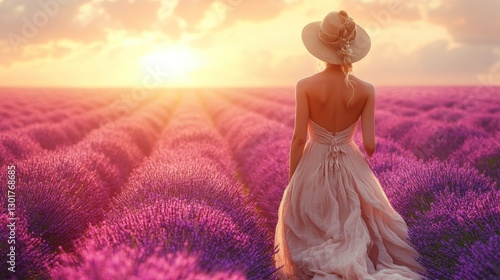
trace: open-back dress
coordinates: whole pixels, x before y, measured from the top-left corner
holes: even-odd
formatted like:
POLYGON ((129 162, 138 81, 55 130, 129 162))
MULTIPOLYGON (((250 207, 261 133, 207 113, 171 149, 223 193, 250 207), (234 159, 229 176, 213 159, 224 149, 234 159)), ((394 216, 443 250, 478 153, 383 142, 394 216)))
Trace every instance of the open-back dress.
POLYGON ((419 272, 422 268, 416 260, 418 253, 409 244, 406 223, 392 207, 378 181, 365 158, 353 140, 358 121, 339 133, 332 133, 309 119, 308 128, 308 138, 302 156, 292 177, 284 192, 279 208, 274 245, 279 247, 275 259, 279 279, 346 279, 350 280, 363 279, 421 279, 419 272))

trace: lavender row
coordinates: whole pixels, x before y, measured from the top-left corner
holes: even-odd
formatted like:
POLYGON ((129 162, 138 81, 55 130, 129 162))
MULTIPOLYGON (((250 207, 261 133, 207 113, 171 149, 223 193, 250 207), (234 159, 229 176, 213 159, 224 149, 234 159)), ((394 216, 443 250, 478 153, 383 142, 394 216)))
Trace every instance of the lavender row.
POLYGON ((128 114, 132 114, 154 100, 155 95, 151 95, 141 102, 132 104, 136 106, 128 110, 118 110, 113 105, 102 108, 95 111, 91 111, 82 115, 66 119, 58 123, 50 124, 52 123, 35 124, 18 129, 0 133, 0 165, 13 160, 20 160, 31 157, 47 150, 55 150, 67 146, 73 145, 85 137, 87 133, 109 122, 112 122, 128 114))
POLYGON ((255 97, 257 97, 266 101, 271 101, 284 106, 289 106, 294 107, 295 105, 294 94, 294 90, 291 88, 267 88, 265 89, 260 88, 245 90, 245 95, 255 97), (269 94, 270 91, 273 94, 269 94))
MULTIPOLYGON (((440 125, 444 126, 451 125, 459 125, 467 129, 472 129, 479 130, 480 133, 490 135, 494 126, 499 124, 491 114, 489 115, 478 112, 444 108, 437 108, 425 114, 414 108, 396 108, 391 110, 383 109, 376 110, 377 133, 377 135, 384 137, 390 137, 394 139, 400 140, 409 133, 411 128, 416 127, 423 130, 428 124, 440 125)), ((418 132, 418 130, 411 132, 413 133, 418 132)))
POLYGON ((248 110, 255 112, 275 121, 280 122, 289 127, 293 127, 294 123, 294 118, 295 106, 289 106, 257 98, 231 91, 232 92, 222 92, 219 94, 236 105, 248 110))
POLYGON ((110 105, 118 97, 116 93, 109 90, 104 93, 87 90, 62 90, 53 89, 49 90, 35 89, 16 89, 10 93, 4 89, 0 92, 4 96, 0 110, 0 116, 3 120, 0 124, 0 131, 6 131, 37 123, 56 123, 70 117, 75 116, 110 105))
POLYGON ((111 197, 118 192, 130 173, 148 153, 162 128, 162 122, 168 114, 168 106, 173 106, 172 102, 167 101, 163 104, 149 104, 149 110, 156 110, 147 113, 148 107, 132 116, 125 117, 116 122, 106 124, 103 128, 91 132, 77 145, 17 162, 20 190, 19 203, 26 213, 28 219, 32 221, 28 226, 35 227, 34 223, 42 223, 36 228, 39 234, 46 235, 46 241, 53 235, 61 235, 61 238, 53 238, 52 243, 54 250, 61 242, 68 248, 74 236, 78 236, 89 222, 79 223, 79 219, 87 217, 83 220, 91 221, 95 223, 102 219, 102 209, 108 204, 111 197), (56 212, 48 215, 54 219, 61 219, 65 222, 53 223, 39 219, 38 215, 45 215, 52 210, 56 212), (79 212, 84 208, 71 209, 77 207, 88 207, 94 211, 79 212), (60 230, 44 230, 47 226, 61 228, 60 230), (64 219, 69 215, 75 219, 64 219), (59 203, 68 204, 63 208, 59 203), (73 233, 65 234, 66 230, 73 233))
POLYGON ((47 244, 42 238, 34 236, 30 231, 24 219, 16 219, 14 225, 10 224, 12 221, 8 215, 4 203, 0 208, 2 212, 0 215, 0 225, 2 225, 0 232, 0 237, 2 241, 0 244, 1 253, 0 258, 1 264, 0 279, 47 279, 48 275, 46 266, 54 265, 55 255, 47 244), (10 232, 11 227, 15 233, 15 243, 8 243, 10 232), (15 277, 12 276, 12 272, 7 269, 13 266, 15 267, 15 277), (15 250, 10 250, 12 245, 15 250), (10 259, 12 255, 15 259, 10 259))
POLYGON ((458 110, 465 110, 471 112, 475 112, 479 111, 491 114, 498 113, 500 109, 498 106, 500 102, 500 87, 493 87, 486 91, 482 91, 475 87, 411 87, 407 88, 403 87, 395 88, 377 88, 379 98, 378 109, 391 110, 403 108, 413 108, 423 114, 434 109, 440 108, 444 110, 452 108, 458 110))
MULTIPOLYGON (((426 118, 410 117, 403 117, 381 111, 376 115, 376 132, 377 136, 391 139, 396 141, 419 158, 425 160, 429 160, 436 158, 443 160, 449 159, 451 155, 461 149, 467 140, 471 138, 479 138, 487 142, 494 138, 495 134, 498 130, 489 131, 465 121, 457 121, 449 123, 426 118)), ((491 120, 495 117, 490 116, 491 120)))
POLYGON ((459 149, 455 150, 449 157, 450 160, 463 165, 469 165, 475 168, 480 172, 489 177, 499 185, 500 185, 500 130, 492 137, 487 138, 476 136, 468 137, 464 142, 459 149))
POLYGON ((219 184, 220 181, 234 180, 236 172, 236 165, 226 147, 227 143, 213 128, 210 121, 200 108, 192 94, 184 93, 182 103, 172 116, 172 120, 160 138, 158 146, 145 163, 131 174, 131 178, 121 194, 116 198, 113 209, 117 211, 140 206, 158 198, 157 196, 168 197, 175 195, 210 201, 214 206, 223 207, 227 210, 240 206, 245 203, 242 186, 234 186, 235 182, 228 184, 219 184), (185 188, 186 183, 195 183, 197 187, 185 188), (232 198, 228 202, 227 195, 232 198))
MULTIPOLYGON (((236 224, 235 220, 224 212, 211 207, 200 201, 196 202, 187 198, 183 199, 173 197, 146 204, 138 209, 133 209, 122 212, 120 216, 107 219, 97 228, 90 228, 85 239, 77 241, 78 253, 74 256, 63 255, 63 257, 77 260, 71 262, 63 261, 59 262, 51 273, 59 276, 63 279, 74 273, 80 278, 88 278, 94 275, 110 275, 123 273, 126 279, 134 276, 134 272, 147 265, 147 259, 167 258, 169 255, 181 252, 188 252, 186 256, 177 260, 183 263, 196 255, 196 263, 191 264, 191 269, 199 274, 204 274, 211 277, 221 273, 243 275, 249 279, 269 279, 271 273, 270 260, 268 256, 258 248, 260 244, 255 236, 256 232, 250 228, 241 227, 236 224), (135 258, 125 255, 116 262, 125 263, 132 269, 124 273, 121 267, 100 267, 90 266, 87 259, 110 252, 114 254, 120 253, 123 247, 136 252, 139 256, 135 258)), ((181 270, 169 271, 168 267, 159 267, 151 276, 142 279, 180 279, 186 272, 181 270)))
MULTIPOLYGON (((188 93, 184 93, 182 102, 162 136, 157 148, 143 165, 135 170, 123 190, 113 201, 113 207, 102 224, 97 228, 89 230, 85 238, 79 239, 77 253, 84 258, 88 254, 96 255, 105 250, 116 252, 125 246, 141 256, 141 261, 134 263, 132 272, 142 269, 146 265, 142 260, 165 256, 177 252, 188 251, 190 259, 194 253, 197 257, 192 269, 197 273, 190 276, 182 276, 192 280, 198 277, 226 277, 230 274, 235 279, 241 279, 243 275, 249 279, 266 279, 271 277, 274 271, 272 264, 272 243, 263 230, 261 221, 256 215, 252 204, 248 202, 243 192, 243 186, 234 178, 235 166, 228 152, 224 139, 213 130, 210 122, 202 112, 195 97, 188 93)), ((96 272, 92 269, 84 270, 86 262, 62 262, 60 268, 54 270, 54 275, 70 275, 67 273, 81 273, 80 276, 91 275, 96 272)), ((156 279, 169 276, 178 280, 185 271, 170 271, 165 267, 161 267, 147 279, 156 279)), ((113 275, 121 272, 111 267, 99 272, 113 275)), ((131 262, 128 255, 121 262, 131 262)), ((189 261, 183 257, 180 261, 189 261)))
POLYGON ((492 244, 491 240, 500 237, 500 208, 498 204, 500 197, 500 191, 492 190, 482 193, 471 190, 461 196, 451 192, 443 191, 435 202, 430 204, 430 211, 418 213, 413 224, 408 231, 410 239, 420 254, 419 262, 425 266, 427 271, 426 276, 432 279, 497 279, 498 273, 495 277, 495 272, 500 268, 498 255, 500 251, 497 243, 492 244), (469 262, 472 258, 474 262, 469 262))
POLYGON ((469 253, 459 257, 459 270, 455 275, 455 279, 476 280, 474 279, 494 280, 500 278, 500 234, 497 233, 496 235, 492 235, 487 242, 477 242, 472 245, 469 250, 469 253))
POLYGON ((292 129, 280 123, 268 119, 258 114, 233 106, 223 98, 219 98, 207 92, 201 96, 205 107, 213 119, 215 127, 229 142, 233 155, 239 166, 239 175, 244 183, 248 185, 251 198, 256 202, 259 209, 266 220, 266 226, 272 236, 274 233, 275 225, 277 221, 277 212, 282 194, 288 182, 289 141, 291 137, 292 129))
POLYGON ((93 243, 89 247, 82 250, 80 260, 69 255, 63 255, 56 269, 51 271, 51 279, 57 280, 74 279, 89 279, 97 275, 103 279, 157 280, 166 279, 201 280, 243 280, 247 278, 240 272, 233 268, 233 272, 222 271, 209 273, 199 267, 199 254, 193 253, 186 250, 170 253, 166 253, 161 247, 155 247, 152 253, 148 247, 131 247, 124 245, 120 245, 115 248, 109 247, 100 248, 92 241, 89 242, 93 243), (74 268, 79 266, 79 270, 74 268))
POLYGON ((389 176, 384 177, 382 184, 386 187, 385 191, 395 209, 403 216, 408 219, 413 219, 420 213, 428 211, 437 198, 441 196, 443 192, 451 192, 458 196, 464 196, 467 192, 472 190, 479 193, 483 193, 494 190, 495 184, 488 178, 479 173, 477 170, 469 167, 461 167, 456 164, 436 161, 413 163, 409 161, 401 165, 389 176))
MULTIPOLYGON (((477 88, 469 87, 417 87, 412 89, 413 92, 404 92, 408 89, 400 88, 383 88, 379 90, 377 105, 377 111, 393 117, 394 119, 403 118, 409 121, 420 122, 417 120, 425 120, 424 124, 430 121, 438 121, 444 124, 458 124, 464 126, 470 126, 488 134, 492 132, 495 133, 500 127, 500 119, 493 117, 500 112, 500 88, 493 88, 489 94, 479 94, 477 88)), ((395 137, 401 136, 396 133, 395 137)))
POLYGON ((4 88, 0 90, 0 96, 5 106, 1 109, 28 109, 32 111, 47 112, 53 110, 79 108, 83 105, 98 106, 103 106, 112 102, 116 99, 121 92, 114 90, 107 90, 105 94, 97 90, 85 89, 39 89, 35 88, 31 89, 21 88, 4 89, 4 88))
MULTIPOLYGON (((19 219, 26 220, 29 231, 37 238, 41 238, 47 245, 52 253, 57 254, 60 250, 73 251, 73 241, 83 234, 90 224, 98 224, 104 217, 104 213, 108 210, 111 198, 118 193, 133 169, 137 167, 148 154, 155 143, 169 115, 169 111, 175 104, 173 98, 150 104, 135 114, 107 124, 103 127, 90 133, 76 145, 40 155, 15 163, 17 176, 16 203, 19 219)), ((1 191, 6 193, 6 184, 2 184, 1 191)), ((49 273, 44 270, 36 273, 45 274, 49 273)), ((19 269, 29 269, 29 265, 19 269)))
MULTIPOLYGON (((473 168, 436 160, 425 162, 418 160, 390 143, 390 140, 383 139, 375 157, 370 162, 388 197, 396 211, 402 215, 409 227, 410 240, 420 254, 419 262, 427 269, 426 276, 432 279, 451 279, 457 275, 455 279, 462 279, 458 271, 473 271, 480 274, 480 266, 475 271, 470 265, 462 264, 458 265, 460 258, 472 258, 474 244, 480 244, 487 243, 489 239, 500 233, 500 209, 496 202, 500 197, 500 192, 495 183, 473 168)), ((478 252, 474 253, 479 256, 478 252)))
MULTIPOLYGON (((378 137, 391 140, 400 144, 405 150, 409 151, 418 158, 427 161, 438 159, 442 161, 454 161, 461 165, 470 165, 495 181, 499 182, 500 172, 498 167, 500 155, 500 143, 498 140, 498 130, 494 131, 486 132, 469 124, 459 123, 451 123, 447 124, 439 121, 431 121, 427 119, 416 120, 411 118, 388 116, 381 112, 379 112, 376 121, 376 133, 378 137)), ((494 115, 489 117, 493 119, 494 115)))

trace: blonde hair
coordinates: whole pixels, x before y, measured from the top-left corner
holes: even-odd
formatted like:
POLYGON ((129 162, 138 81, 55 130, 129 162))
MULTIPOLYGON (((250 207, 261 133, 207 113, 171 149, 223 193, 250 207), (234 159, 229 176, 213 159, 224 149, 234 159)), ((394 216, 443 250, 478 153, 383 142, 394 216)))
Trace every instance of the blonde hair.
POLYGON ((350 46, 353 43, 356 36, 356 25, 351 17, 344 10, 340 10, 338 13, 341 18, 343 22, 339 27, 338 32, 336 36, 330 36, 326 34, 321 34, 323 38, 327 40, 328 44, 333 48, 337 50, 337 54, 339 55, 342 60, 341 69, 345 75, 345 81, 346 85, 351 91, 351 97, 347 104, 349 110, 349 104, 354 96, 355 85, 349 78, 351 72, 353 68, 352 63, 351 57, 352 53, 350 46))

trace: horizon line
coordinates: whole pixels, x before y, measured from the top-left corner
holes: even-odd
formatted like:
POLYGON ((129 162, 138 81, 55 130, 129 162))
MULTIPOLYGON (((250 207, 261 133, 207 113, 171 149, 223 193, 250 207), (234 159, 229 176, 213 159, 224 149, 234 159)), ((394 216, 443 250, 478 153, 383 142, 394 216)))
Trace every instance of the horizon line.
MULTIPOLYGON (((159 90, 163 89, 168 90, 197 89, 251 89, 268 88, 293 89, 296 85, 285 86, 281 86, 275 85, 273 86, 168 86, 148 87, 141 87, 148 90, 159 90)), ((142 88, 139 86, 4 86, 0 85, 0 90, 9 89, 125 89, 142 88)), ((393 85, 389 84, 385 85, 374 85, 375 88, 389 88, 412 87, 483 87, 500 87, 500 83, 498 84, 409 84, 393 85)))

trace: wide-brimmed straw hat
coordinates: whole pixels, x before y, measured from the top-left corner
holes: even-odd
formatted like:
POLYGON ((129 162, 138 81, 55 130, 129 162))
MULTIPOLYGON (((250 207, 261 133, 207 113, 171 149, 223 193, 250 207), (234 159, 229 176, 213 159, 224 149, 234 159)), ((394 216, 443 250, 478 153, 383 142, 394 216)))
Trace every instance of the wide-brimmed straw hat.
MULTIPOLYGON (((302 33, 302 40, 306 48, 312 55, 321 60, 333 64, 342 65, 344 64, 343 60, 338 53, 338 50, 327 43, 328 39, 337 37, 339 28, 343 23, 343 19, 339 13, 340 12, 330 12, 324 19, 323 21, 311 22, 304 27, 302 33)), ((351 50, 351 62, 357 62, 367 55, 371 46, 371 41, 369 36, 363 28, 356 24, 355 23, 356 33, 353 41, 348 44, 351 50)))

